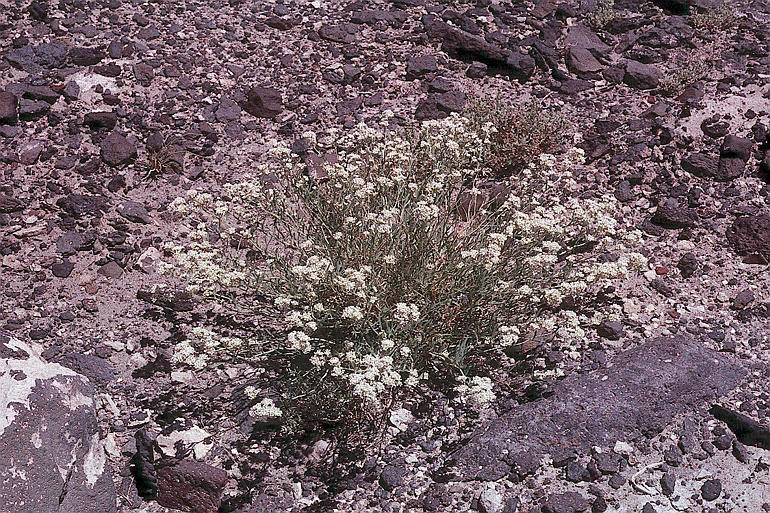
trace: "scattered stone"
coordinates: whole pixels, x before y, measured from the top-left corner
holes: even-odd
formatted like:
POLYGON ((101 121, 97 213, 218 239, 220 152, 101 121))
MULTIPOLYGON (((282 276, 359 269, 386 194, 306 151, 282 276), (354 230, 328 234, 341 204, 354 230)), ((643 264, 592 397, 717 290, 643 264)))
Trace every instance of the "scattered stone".
POLYGON ((578 74, 593 73, 601 71, 604 67, 593 55, 589 49, 577 47, 570 47, 567 52, 567 56, 566 61, 568 69, 578 74))
POLYGON ((137 149, 135 145, 122 135, 116 132, 112 132, 102 141, 101 148, 101 156, 105 163, 113 167, 119 167, 131 163, 136 159, 137 153, 137 149))
POLYGON ((738 217, 727 231, 727 240, 733 247, 737 254, 744 256, 747 263, 756 263, 765 264, 770 262, 770 214, 758 214, 748 216, 738 217))
POLYGON ((380 475, 379 482, 383 489, 391 492, 396 488, 403 485, 408 471, 404 467, 393 465, 386 465, 383 469, 380 475))
POLYGON ((732 453, 735 458, 740 462, 745 464, 749 463, 751 459, 750 454, 747 447, 743 444, 737 440, 733 440, 732 447, 732 453))
POLYGON ((662 477, 660 482, 661 486, 662 493, 666 496, 670 496, 674 493, 676 486, 676 476, 670 472, 666 472, 662 477))
POLYGON ((681 164, 682 168, 689 173, 699 177, 708 177, 712 178, 718 175, 718 159, 714 158, 706 153, 693 153, 682 159, 681 164))
POLYGON ((603 338, 616 341, 621 339, 625 334, 622 324, 619 321, 605 320, 597 326, 597 334, 603 338))
POLYGON ((715 404, 711 407, 710 412, 714 417, 724 422, 729 428, 743 444, 750 445, 766 449, 770 449, 770 428, 743 414, 715 404))
POLYGON ((548 498, 542 509, 543 513, 580 513, 588 510, 589 506, 589 502, 579 492, 567 492, 553 495, 548 498))
POLYGON ((415 57, 410 58, 407 64, 406 73, 407 79, 412 80, 424 77, 425 76, 438 70, 437 61, 434 55, 426 54, 428 55, 413 56, 415 57))
POLYGON ((102 130, 111 131, 116 126, 117 120, 117 115, 115 112, 107 111, 96 111, 92 112, 86 113, 84 117, 84 125, 88 126, 92 130, 102 130))
POLYGON ((685 206, 681 205, 679 201, 675 198, 668 198, 659 204, 651 220, 655 224, 665 228, 674 229, 693 227, 697 225, 697 214, 692 210, 685 206))
POLYGON ((212 513, 218 511, 221 503, 221 496, 228 479, 227 473, 223 470, 206 464, 185 459, 181 460, 171 459, 156 465, 157 479, 158 484, 157 501, 162 506, 195 513, 212 513))
POLYGON ((116 209, 119 215, 132 222, 137 223, 148 224, 152 222, 152 219, 143 204, 133 201, 125 201, 117 205, 116 209))
POLYGON ((699 262, 696 256, 692 253, 685 253, 680 259, 677 266, 680 271, 681 275, 685 278, 689 278, 695 273, 699 266, 699 262))
POLYGON ((66 260, 55 263, 51 266, 52 273, 55 277, 64 278, 69 277, 72 272, 74 268, 74 264, 66 260))
POLYGON ((662 72, 654 66, 646 64, 633 60, 629 60, 625 68, 625 73, 622 81, 627 85, 634 88, 643 90, 654 89, 658 86, 662 77, 662 72))
POLYGON ((731 307, 736 310, 741 310, 745 308, 753 302, 755 298, 754 293, 749 289, 744 289, 738 293, 734 298, 733 296, 731 307))
POLYGON ((18 98, 13 94, 9 92, 0 92, 0 125, 7 124, 11 125, 16 124, 18 117, 18 98))
POLYGON ((80 47, 74 47, 69 50, 69 58, 72 63, 79 66, 88 66, 96 64, 105 58, 105 53, 101 50, 96 48, 80 47))
POLYGON ((752 150, 752 143, 750 139, 739 137, 732 135, 727 135, 724 140, 720 150, 720 157, 734 158, 738 158, 745 163, 749 160, 752 150))
POLYGON ((281 93, 277 89, 264 87, 253 87, 247 93, 247 100, 243 107, 245 111, 256 117, 267 118, 273 119, 277 117, 283 109, 281 93))
POLYGON ((717 479, 711 479, 705 481, 701 487, 701 495, 705 501, 713 501, 717 499, 722 493, 722 485, 721 480, 717 479))
POLYGON ((138 495, 143 498, 150 499, 155 498, 158 492, 158 483, 156 470, 154 464, 154 450, 153 439, 147 428, 143 428, 135 433, 135 447, 136 451, 131 461, 131 469, 135 479, 138 495))
POLYGON ((110 261, 98 269, 97 273, 108 278, 113 279, 117 279, 121 277, 123 273, 123 269, 114 261, 110 261))
POLYGON ((486 488, 481 494, 479 498, 479 511, 482 513, 503 513, 504 504, 502 495, 494 488, 486 488))

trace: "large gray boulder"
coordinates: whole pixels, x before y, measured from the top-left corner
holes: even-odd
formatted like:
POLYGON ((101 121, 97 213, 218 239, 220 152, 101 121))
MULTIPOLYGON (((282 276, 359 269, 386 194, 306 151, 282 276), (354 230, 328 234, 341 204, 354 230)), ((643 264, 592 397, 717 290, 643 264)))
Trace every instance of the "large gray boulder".
POLYGON ((522 405, 502 415, 479 433, 464 447, 458 451, 448 466, 440 470, 435 478, 489 481, 495 481, 516 470, 523 454, 538 460, 557 446, 585 454, 594 446, 611 447, 618 441, 631 442, 658 434, 679 414, 690 414, 697 410, 705 411, 715 399, 737 386, 747 372, 742 366, 725 355, 709 349, 687 335, 677 335, 652 340, 616 356, 610 366, 590 373, 571 375, 556 385, 553 396, 522 405))
POLYGON ((99 434, 93 399, 93 387, 86 378, 63 366, 46 362, 41 358, 39 348, 30 346, 0 331, 0 511, 18 513, 114 513, 116 509, 116 496, 109 466, 99 434))

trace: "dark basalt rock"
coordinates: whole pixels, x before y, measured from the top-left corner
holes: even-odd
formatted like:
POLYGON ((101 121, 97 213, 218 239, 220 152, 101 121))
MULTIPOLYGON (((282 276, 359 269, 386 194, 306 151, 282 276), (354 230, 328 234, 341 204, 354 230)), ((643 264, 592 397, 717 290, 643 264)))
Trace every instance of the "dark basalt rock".
POLYGON ((164 461, 156 466, 158 489, 156 499, 159 504, 166 507, 194 513, 217 513, 221 502, 221 495, 228 479, 227 473, 223 470, 206 464, 186 459, 180 460, 173 459, 164 461))
POLYGON ((727 231, 727 239, 737 253, 745 257, 746 261, 753 263, 765 263, 770 262, 770 215, 766 214, 757 214, 757 215, 738 217, 727 231))
POLYGON ((0 332, 0 386, 4 392, 0 400, 0 408, 4 413, 5 421, 0 427, 0 511, 19 513, 65 512, 92 513, 116 513, 116 495, 111 475, 111 470, 101 441, 95 412, 93 387, 87 379, 66 367, 44 361, 38 349, 0 332))
POLYGON ((262 87, 253 87, 247 93, 247 100, 243 106, 244 110, 256 117, 269 118, 275 118, 283 109, 281 93, 277 89, 262 87))
POLYGON ((725 356, 709 349, 688 336, 678 335, 672 337, 655 339, 615 357, 612 366, 583 375, 572 375, 555 385, 553 395, 545 399, 522 405, 503 415, 476 436, 454 456, 452 461, 439 472, 445 479, 478 480, 496 480, 510 473, 510 465, 504 458, 503 454, 528 451, 534 454, 547 454, 555 444, 568 447, 585 454, 594 446, 610 446, 619 440, 629 441, 659 433, 668 425, 676 414, 700 408, 735 387, 747 372, 725 356))

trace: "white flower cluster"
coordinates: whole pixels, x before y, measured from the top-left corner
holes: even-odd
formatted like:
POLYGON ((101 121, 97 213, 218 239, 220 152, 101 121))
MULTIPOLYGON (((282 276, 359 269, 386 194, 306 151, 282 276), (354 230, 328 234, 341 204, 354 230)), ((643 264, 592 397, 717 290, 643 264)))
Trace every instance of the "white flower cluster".
POLYGON ((461 382, 455 387, 455 391, 461 401, 469 402, 475 406, 482 409, 488 406, 495 400, 496 396, 493 390, 493 383, 489 377, 474 376, 469 380, 464 376, 460 376, 457 380, 461 382))

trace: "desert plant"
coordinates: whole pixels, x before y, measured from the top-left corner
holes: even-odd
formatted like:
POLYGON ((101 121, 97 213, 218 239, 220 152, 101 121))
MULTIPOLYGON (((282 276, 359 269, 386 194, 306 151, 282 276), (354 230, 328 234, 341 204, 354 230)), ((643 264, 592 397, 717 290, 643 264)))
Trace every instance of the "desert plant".
POLYGON ((659 89, 664 95, 673 96, 680 93, 686 88, 705 78, 711 70, 711 67, 707 60, 703 60, 699 58, 690 57, 685 59, 674 69, 661 78, 659 85, 659 89))
POLYGON ((495 129, 490 135, 490 144, 485 163, 497 177, 508 177, 525 169, 543 154, 553 154, 565 141, 570 128, 564 116, 554 110, 549 109, 536 99, 514 106, 498 97, 494 99, 481 97, 474 97, 469 99, 463 114, 470 120, 472 129, 478 130, 489 122, 495 129))
POLYGON ((614 0, 598 0, 596 9, 588 14, 586 19, 590 26, 596 29, 600 29, 605 27, 614 20, 618 18, 618 13, 614 8, 614 0))
MULTIPOLYGON (((645 264, 642 255, 624 252, 624 241, 638 241, 638 232, 628 232, 611 216, 617 209, 611 196, 593 200, 569 197, 576 184, 567 169, 581 159, 581 150, 572 150, 564 156, 541 155, 506 183, 507 193, 502 205, 483 200, 473 214, 460 214, 459 199, 464 193, 482 197, 474 181, 489 172, 487 161, 501 156, 494 125, 454 115, 444 120, 426 122, 413 130, 395 132, 361 126, 338 136, 321 169, 310 169, 284 145, 271 150, 273 160, 239 182, 228 184, 220 195, 194 190, 171 205, 192 227, 182 243, 168 245, 174 261, 165 268, 186 278, 190 290, 210 300, 217 307, 259 327, 254 320, 272 318, 283 335, 225 336, 198 327, 176 349, 175 360, 201 369, 219 359, 236 357, 249 362, 261 375, 261 384, 249 389, 254 417, 297 429, 335 428, 351 433, 376 425, 400 393, 422 387, 454 389, 479 406, 490 402, 504 361, 522 341, 548 335, 577 351, 587 319, 580 311, 619 278, 645 264)), ((317 144, 312 134, 305 135, 311 149, 317 144)))
POLYGON ((180 142, 175 139, 169 139, 160 143, 155 146, 148 147, 145 165, 147 177, 155 177, 160 176, 168 172, 182 172, 184 168, 184 149, 180 142))
POLYGON ((690 15, 690 20, 693 27, 700 32, 710 32, 727 30, 735 25, 738 18, 736 12, 735 8, 723 4, 716 7, 690 15))

